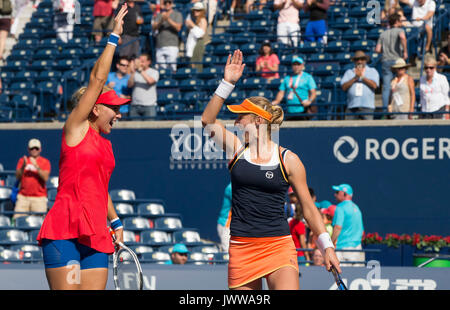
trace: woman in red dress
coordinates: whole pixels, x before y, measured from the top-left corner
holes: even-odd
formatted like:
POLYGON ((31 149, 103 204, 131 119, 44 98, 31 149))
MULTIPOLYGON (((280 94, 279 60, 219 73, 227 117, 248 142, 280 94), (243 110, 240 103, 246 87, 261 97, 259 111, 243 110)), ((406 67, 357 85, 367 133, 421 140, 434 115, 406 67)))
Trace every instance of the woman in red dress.
POLYGON ((115 161, 110 141, 101 136, 101 133, 110 134, 113 124, 121 117, 119 107, 130 102, 126 99, 119 98, 113 90, 104 86, 110 69, 116 46, 123 29, 123 18, 127 13, 127 7, 125 3, 115 18, 114 29, 104 50, 92 69, 88 86, 80 89, 72 97, 73 110, 68 117, 63 129, 60 161, 59 166, 59 188, 53 207, 47 214, 37 239, 43 250, 46 275, 50 289, 105 289, 108 273, 108 255, 114 253, 114 246, 107 225, 108 219, 116 233, 117 242, 122 241, 123 230, 108 192, 108 183, 115 165, 115 161))

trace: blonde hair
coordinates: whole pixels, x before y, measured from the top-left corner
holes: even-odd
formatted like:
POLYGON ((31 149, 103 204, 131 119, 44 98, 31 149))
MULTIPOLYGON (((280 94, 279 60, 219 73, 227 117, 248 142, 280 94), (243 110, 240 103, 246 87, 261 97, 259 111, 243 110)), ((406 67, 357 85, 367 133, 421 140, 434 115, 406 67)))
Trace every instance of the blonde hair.
MULTIPOLYGON (((68 110, 71 111, 78 105, 79 101, 86 91, 87 90, 87 86, 83 86, 77 90, 72 94, 71 98, 68 102, 68 110)), ((102 94, 111 90, 113 90, 113 89, 107 86, 103 86, 103 88, 101 94, 102 94)))
POLYGON ((247 98, 249 101, 268 112, 272 115, 272 119, 269 124, 268 128, 270 131, 272 124, 280 126, 282 123, 284 119, 284 112, 281 106, 272 104, 269 100, 264 97, 258 96, 253 96, 255 97, 251 97, 247 98))

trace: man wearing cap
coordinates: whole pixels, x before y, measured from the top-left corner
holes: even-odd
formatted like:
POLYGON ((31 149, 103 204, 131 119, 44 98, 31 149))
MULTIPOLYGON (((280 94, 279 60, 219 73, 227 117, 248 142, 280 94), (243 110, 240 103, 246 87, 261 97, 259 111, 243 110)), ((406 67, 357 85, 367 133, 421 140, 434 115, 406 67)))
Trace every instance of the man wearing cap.
POLYGON ((346 266, 345 261, 358 262, 364 262, 362 263, 350 263, 350 265, 357 266, 364 266, 365 256, 364 252, 341 252, 338 250, 362 250, 361 242, 364 229, 361 212, 358 206, 352 201, 353 191, 352 187, 346 183, 331 187, 335 192, 334 196, 338 204, 336 206, 332 223, 333 228, 332 241, 336 246, 337 254, 342 266, 346 266))
POLYGON ((391 69, 397 59, 402 58, 405 60, 408 58, 407 43, 405 32, 402 27, 402 23, 400 15, 396 13, 389 16, 389 22, 390 28, 382 33, 379 38, 375 50, 378 54, 382 53, 382 78, 383 82, 382 89, 383 110, 386 111, 389 103, 390 89, 391 89, 390 84, 394 76, 394 75, 391 69))
POLYGON ((422 112, 426 112, 422 116, 422 118, 431 119, 450 119, 449 110, 450 112, 449 88, 449 84, 446 76, 437 72, 436 71, 437 62, 435 58, 430 55, 424 58, 424 68, 425 74, 420 79, 420 100, 422 112))
POLYGON ((379 75, 376 69, 366 66, 370 59, 363 51, 356 51, 352 59, 355 65, 354 69, 348 69, 344 74, 340 83, 342 88, 347 94, 347 106, 346 113, 365 113, 360 115, 346 115, 347 120, 363 119, 368 120, 373 120, 373 113, 375 109, 375 91, 379 84, 379 75))
POLYGON ((173 0, 164 0, 162 5, 161 11, 152 22, 152 28, 156 36, 156 59, 157 67, 167 68, 169 65, 173 72, 175 72, 177 68, 177 60, 179 49, 179 37, 178 35, 182 28, 183 24, 183 17, 181 13, 173 9, 173 0))
POLYGON ((17 218, 28 214, 18 212, 39 212, 43 213, 47 211, 47 194, 46 183, 50 175, 51 167, 49 160, 41 156, 41 143, 38 139, 32 138, 28 144, 28 152, 29 156, 24 156, 18 160, 16 171, 16 178, 20 183, 20 189, 17 197, 17 201, 15 207, 15 212, 13 218, 17 218))
MULTIPOLYGON (((316 107, 310 105, 316 100, 316 90, 317 86, 312 76, 304 71, 305 66, 304 61, 301 57, 294 57, 292 60, 292 66, 293 76, 286 76, 283 80, 279 88, 279 92, 277 94, 275 99, 271 104, 280 104, 286 94, 287 108, 288 114, 295 113, 295 114, 300 113, 316 113, 317 109, 316 107)), ((305 116, 297 116, 290 116, 289 119, 303 119, 305 116)))
POLYGON ((188 258, 189 251, 185 245, 181 243, 179 243, 174 245, 171 254, 170 253, 171 260, 165 262, 165 264, 184 264, 187 262, 188 258))

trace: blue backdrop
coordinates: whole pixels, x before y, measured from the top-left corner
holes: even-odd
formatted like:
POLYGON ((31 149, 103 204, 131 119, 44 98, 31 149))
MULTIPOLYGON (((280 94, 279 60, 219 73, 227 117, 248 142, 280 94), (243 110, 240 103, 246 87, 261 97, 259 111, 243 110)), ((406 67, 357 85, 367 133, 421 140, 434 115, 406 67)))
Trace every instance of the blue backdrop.
MULTIPOLYGON (((298 154, 306 167, 308 183, 316 192, 318 200, 329 200, 334 203, 332 184, 349 183, 354 188, 354 201, 361 208, 366 232, 393 233, 449 234, 450 216, 448 195, 450 188, 450 126, 381 126, 377 127, 338 127, 282 128, 280 132, 280 144, 298 154)), ((204 152, 211 147, 200 128, 190 128, 186 126, 179 129, 115 129, 108 137, 112 142, 116 160, 116 168, 110 181, 110 189, 125 188, 134 190, 138 198, 156 198, 165 200, 167 212, 182 214, 184 227, 199 228, 202 237, 217 241, 216 224, 224 190, 229 181, 226 159, 209 160, 204 152)), ((26 153, 26 146, 29 138, 38 137, 44 146, 42 154, 52 162, 52 175, 57 175, 62 130, 52 129, 34 130, 0 130, 0 161, 6 170, 14 170, 18 159, 26 153)))

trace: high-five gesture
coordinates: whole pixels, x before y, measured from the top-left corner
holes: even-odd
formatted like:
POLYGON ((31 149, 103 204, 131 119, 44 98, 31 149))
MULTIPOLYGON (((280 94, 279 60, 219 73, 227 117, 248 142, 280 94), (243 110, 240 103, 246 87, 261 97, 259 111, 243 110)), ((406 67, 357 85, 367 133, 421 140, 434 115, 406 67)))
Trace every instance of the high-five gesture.
POLYGON ((115 21, 114 26, 113 33, 120 36, 122 34, 123 30, 123 19, 124 17, 128 12, 126 3, 124 3, 119 11, 116 16, 114 20, 115 21))
POLYGON ((241 76, 242 76, 244 68, 245 68, 245 64, 243 64, 243 55, 241 51, 239 50, 235 50, 233 54, 233 56, 229 55, 227 61, 224 72, 224 80, 232 84, 236 84, 241 76))

